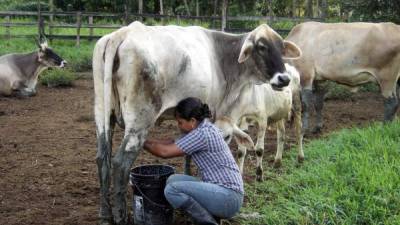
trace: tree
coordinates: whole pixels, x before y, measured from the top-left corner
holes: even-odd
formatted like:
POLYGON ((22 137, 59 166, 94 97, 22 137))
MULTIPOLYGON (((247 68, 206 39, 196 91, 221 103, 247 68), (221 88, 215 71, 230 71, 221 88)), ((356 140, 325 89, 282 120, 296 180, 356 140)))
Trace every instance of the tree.
POLYGON ((342 11, 347 12, 352 12, 351 20, 361 21, 382 22, 384 21, 389 22, 393 22, 400 23, 400 1, 396 0, 384 0, 386 1, 378 0, 354 0, 350 2, 345 0, 339 0, 339 4, 342 11))
POLYGON ((306 5, 305 16, 311 18, 313 17, 313 0, 306 0, 306 5))

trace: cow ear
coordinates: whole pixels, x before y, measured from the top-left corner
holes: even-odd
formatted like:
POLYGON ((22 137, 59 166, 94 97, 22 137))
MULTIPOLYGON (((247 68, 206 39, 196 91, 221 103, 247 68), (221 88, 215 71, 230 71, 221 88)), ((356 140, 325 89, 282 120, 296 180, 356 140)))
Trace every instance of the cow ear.
POLYGON ((241 51, 238 60, 239 63, 242 63, 248 59, 251 54, 252 50, 254 46, 254 45, 250 40, 246 39, 241 49, 241 51))
POLYGON ((254 147, 254 143, 249 135, 244 132, 241 130, 235 125, 233 130, 233 134, 236 142, 241 145, 245 146, 246 148, 253 149, 254 147))
POLYGON ((297 45, 292 42, 288 41, 284 41, 283 46, 284 44, 284 47, 282 51, 282 55, 283 59, 296 59, 301 57, 302 53, 300 49, 297 45))

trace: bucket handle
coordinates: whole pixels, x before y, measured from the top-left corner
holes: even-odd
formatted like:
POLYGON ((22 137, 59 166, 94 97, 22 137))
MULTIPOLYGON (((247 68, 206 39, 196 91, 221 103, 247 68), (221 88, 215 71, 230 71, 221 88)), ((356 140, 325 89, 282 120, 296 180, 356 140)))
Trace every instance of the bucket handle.
POLYGON ((141 195, 148 201, 152 204, 159 207, 164 208, 168 208, 168 207, 157 203, 153 201, 148 197, 141 191, 140 187, 133 182, 129 182, 134 185, 141 195))

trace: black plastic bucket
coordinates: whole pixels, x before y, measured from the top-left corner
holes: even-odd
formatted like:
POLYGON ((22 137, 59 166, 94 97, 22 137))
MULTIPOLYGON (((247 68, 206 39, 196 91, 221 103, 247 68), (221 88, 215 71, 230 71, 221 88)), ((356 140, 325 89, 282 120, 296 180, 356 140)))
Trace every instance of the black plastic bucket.
POLYGON ((167 178, 175 172, 175 168, 167 165, 145 165, 132 168, 130 174, 130 179, 133 190, 133 219, 135 225, 170 225, 173 221, 173 209, 165 198, 164 193, 167 178))

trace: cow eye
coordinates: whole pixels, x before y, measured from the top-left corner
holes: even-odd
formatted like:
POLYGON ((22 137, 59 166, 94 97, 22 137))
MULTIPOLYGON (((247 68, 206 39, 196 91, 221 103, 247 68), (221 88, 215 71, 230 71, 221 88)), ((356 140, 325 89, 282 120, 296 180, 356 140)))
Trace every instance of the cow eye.
POLYGON ((265 45, 260 43, 260 44, 257 45, 257 51, 261 54, 265 54, 265 53, 268 49, 269 48, 265 45))

